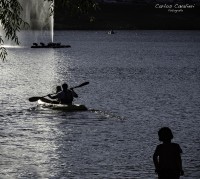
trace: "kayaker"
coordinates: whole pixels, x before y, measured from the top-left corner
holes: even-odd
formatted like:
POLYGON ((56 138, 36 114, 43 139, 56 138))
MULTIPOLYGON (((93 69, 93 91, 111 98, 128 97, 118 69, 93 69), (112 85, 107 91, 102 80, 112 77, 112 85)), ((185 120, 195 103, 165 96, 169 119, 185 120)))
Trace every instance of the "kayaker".
POLYGON ((179 145, 180 144, 175 143, 171 143, 172 138, 173 140, 173 135, 169 127, 163 127, 158 131, 159 140, 163 142, 163 144, 158 145, 154 153, 153 158, 154 163, 155 167, 155 171, 158 175, 158 178, 161 179, 179 179, 181 175, 185 174, 184 173, 182 169, 182 163, 181 156, 182 150, 179 145))
POLYGON ((62 90, 61 86, 57 86, 56 89, 56 93, 58 93, 62 91, 62 90))
POLYGON ((62 104, 66 104, 71 105, 73 101, 73 99, 78 97, 78 95, 74 92, 73 88, 69 89, 68 90, 68 86, 65 82, 62 86, 62 91, 53 96, 52 95, 48 95, 48 97, 52 99, 56 99, 62 104))

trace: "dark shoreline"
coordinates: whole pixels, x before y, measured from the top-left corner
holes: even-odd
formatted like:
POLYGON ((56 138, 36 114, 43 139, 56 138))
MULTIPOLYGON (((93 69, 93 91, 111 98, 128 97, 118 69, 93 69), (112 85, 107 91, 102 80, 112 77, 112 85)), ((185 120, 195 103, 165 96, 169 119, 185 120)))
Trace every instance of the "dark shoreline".
POLYGON ((98 10, 94 13, 95 21, 91 22, 88 17, 84 16, 79 16, 73 17, 68 14, 65 9, 61 9, 55 13, 55 30, 108 30, 112 29, 119 30, 200 30, 200 6, 196 6, 192 9, 188 8, 184 9, 180 12, 175 13, 166 8, 155 8, 155 4, 142 5, 128 4, 130 5, 125 4, 121 5, 101 4, 100 6, 100 10, 98 10))

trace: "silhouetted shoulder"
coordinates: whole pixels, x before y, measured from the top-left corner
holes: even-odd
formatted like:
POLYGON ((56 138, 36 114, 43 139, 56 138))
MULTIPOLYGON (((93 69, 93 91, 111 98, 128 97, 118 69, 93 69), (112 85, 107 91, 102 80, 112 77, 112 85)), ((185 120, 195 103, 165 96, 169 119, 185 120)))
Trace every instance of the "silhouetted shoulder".
POLYGON ((178 153, 182 153, 182 150, 179 144, 175 143, 171 143, 172 147, 173 149, 174 147, 174 151, 175 149, 178 153))
POLYGON ((155 155, 162 155, 164 153, 169 152, 178 153, 176 154, 180 153, 178 154, 182 153, 182 149, 180 148, 179 144, 174 143, 170 143, 168 144, 161 144, 157 146, 155 151, 155 155))

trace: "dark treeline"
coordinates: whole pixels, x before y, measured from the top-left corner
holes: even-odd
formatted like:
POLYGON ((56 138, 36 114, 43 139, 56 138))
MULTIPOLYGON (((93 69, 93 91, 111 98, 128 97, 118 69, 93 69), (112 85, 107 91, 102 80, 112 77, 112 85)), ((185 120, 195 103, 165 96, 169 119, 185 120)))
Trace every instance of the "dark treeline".
POLYGON ((89 16, 76 14, 76 15, 69 14, 70 11, 67 9, 62 7, 58 7, 55 11, 55 30, 65 30, 69 29, 70 30, 74 29, 93 30, 121 29, 125 29, 129 30, 134 29, 178 29, 189 30, 187 29, 200 30, 200 6, 195 4, 194 8, 184 8, 182 12, 169 12, 167 8, 156 8, 155 4, 151 4, 141 5, 132 3, 134 4, 99 4, 99 9, 96 11, 90 13, 89 16), (91 20, 90 16, 94 16, 96 18, 91 20))

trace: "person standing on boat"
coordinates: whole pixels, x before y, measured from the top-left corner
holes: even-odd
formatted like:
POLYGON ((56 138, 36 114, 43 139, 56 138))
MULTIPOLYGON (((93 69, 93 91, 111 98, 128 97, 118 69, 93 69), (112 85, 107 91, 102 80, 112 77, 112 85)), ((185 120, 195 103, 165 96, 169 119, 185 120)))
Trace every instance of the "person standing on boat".
POLYGON ((56 99, 62 104, 66 104, 71 105, 75 97, 76 98, 79 96, 74 92, 73 88, 69 89, 68 90, 68 86, 65 82, 62 86, 62 91, 58 93, 54 96, 50 95, 47 96, 52 99, 56 99))

